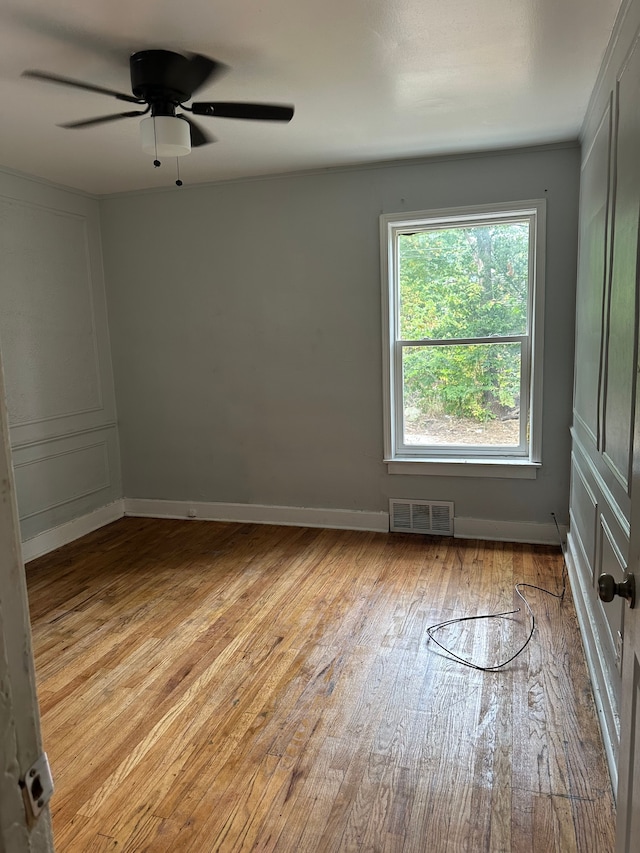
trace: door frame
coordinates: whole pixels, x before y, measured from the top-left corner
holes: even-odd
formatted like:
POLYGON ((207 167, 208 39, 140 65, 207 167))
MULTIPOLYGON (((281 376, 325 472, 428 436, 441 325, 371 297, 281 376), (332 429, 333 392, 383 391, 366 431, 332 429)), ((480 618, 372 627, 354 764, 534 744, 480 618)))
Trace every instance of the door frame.
POLYGON ((22 553, 10 447, 4 380, 0 355, 0 853, 47 853, 54 850, 49 809, 45 808, 33 826, 29 824, 19 782, 43 751, 24 566, 22 553))

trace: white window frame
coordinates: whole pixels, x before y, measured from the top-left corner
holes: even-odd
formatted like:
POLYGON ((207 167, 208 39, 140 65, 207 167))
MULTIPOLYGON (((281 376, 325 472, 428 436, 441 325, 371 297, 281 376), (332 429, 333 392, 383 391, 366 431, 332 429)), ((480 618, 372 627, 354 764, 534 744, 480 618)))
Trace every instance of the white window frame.
MULTIPOLYGON (((542 388, 546 199, 523 201, 381 215, 380 220, 383 331, 384 457, 390 473, 451 474, 467 476, 490 476, 534 478, 541 462, 542 388), (403 427, 402 348, 413 345, 424 345, 424 341, 402 341, 399 336, 399 313, 398 236, 408 231, 431 230, 440 227, 462 227, 486 223, 520 221, 525 218, 530 220, 529 283, 528 327, 525 335, 492 337, 443 341, 441 345, 507 342, 520 342, 522 349, 522 373, 521 402, 529 407, 529 439, 525 438, 526 417, 521 418, 521 447, 512 449, 487 446, 411 446, 403 443, 403 427)), ((440 345, 437 341, 430 341, 429 346, 440 345)))

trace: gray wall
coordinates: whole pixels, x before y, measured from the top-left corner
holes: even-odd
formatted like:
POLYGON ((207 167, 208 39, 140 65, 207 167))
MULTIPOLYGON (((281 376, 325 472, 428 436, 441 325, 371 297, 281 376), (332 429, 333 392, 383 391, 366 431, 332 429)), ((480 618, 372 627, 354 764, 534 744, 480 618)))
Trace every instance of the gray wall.
POLYGON ((107 321, 97 200, 6 172, 0 172, 0 341, 4 366, 12 454, 23 540, 78 517, 122 497, 114 395, 107 321))
POLYGON ((579 148, 570 146, 555 149, 527 151, 177 189, 103 199, 100 207, 126 497, 374 510, 386 510, 389 497, 455 500, 456 516, 546 523, 552 510, 564 520, 568 503, 569 435, 571 409, 579 167, 579 148), (388 475, 382 460, 381 300, 378 217, 383 213, 543 197, 548 199, 544 395, 543 466, 536 481, 388 475))

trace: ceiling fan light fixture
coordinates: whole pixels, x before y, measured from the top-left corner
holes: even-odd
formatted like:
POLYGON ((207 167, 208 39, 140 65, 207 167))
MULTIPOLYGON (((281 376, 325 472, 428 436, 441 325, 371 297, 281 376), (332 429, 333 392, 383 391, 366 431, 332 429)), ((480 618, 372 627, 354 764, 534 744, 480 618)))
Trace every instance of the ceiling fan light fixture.
POLYGON ((160 157, 181 157, 191 152, 191 136, 189 124, 178 116, 147 116, 140 123, 142 148, 144 153, 160 157))

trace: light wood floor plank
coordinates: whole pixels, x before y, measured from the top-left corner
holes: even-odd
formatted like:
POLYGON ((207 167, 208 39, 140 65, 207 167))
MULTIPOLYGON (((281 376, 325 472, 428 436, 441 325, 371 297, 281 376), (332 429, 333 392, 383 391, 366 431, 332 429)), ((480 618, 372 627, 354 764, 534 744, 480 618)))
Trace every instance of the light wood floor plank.
MULTIPOLYGON (((455 662, 428 640, 427 627, 445 619, 510 610, 522 605, 513 588, 517 580, 559 591, 562 565, 559 549, 417 536, 216 523, 123 519, 28 565, 27 571, 44 737, 57 786, 52 805, 55 837, 61 853, 93 851, 319 853, 509 853, 613 853, 614 817, 611 790, 570 591, 563 602, 535 590, 524 590, 538 621, 534 638, 522 654, 500 672, 480 672, 455 662)), ((484 666, 508 658, 526 638, 529 624, 525 610, 506 618, 469 621, 444 629, 437 637, 458 654, 484 666)))

